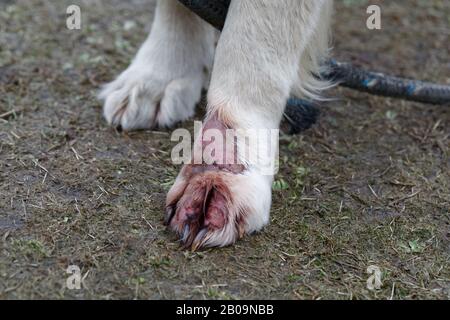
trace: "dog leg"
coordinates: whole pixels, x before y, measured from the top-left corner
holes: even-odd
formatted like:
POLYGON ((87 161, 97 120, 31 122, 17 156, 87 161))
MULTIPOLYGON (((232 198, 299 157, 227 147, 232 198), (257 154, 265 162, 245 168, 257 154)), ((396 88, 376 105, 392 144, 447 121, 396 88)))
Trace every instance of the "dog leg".
POLYGON ((202 86, 209 80, 207 72, 212 66, 216 37, 216 33, 213 28, 196 16, 175 0, 158 0, 155 18, 150 34, 130 66, 113 82, 105 86, 100 95, 104 102, 104 115, 109 124, 126 130, 141 129, 156 127, 167 127, 191 117, 194 113, 195 106, 200 100, 202 86))
POLYGON ((274 163, 279 145, 271 143, 271 139, 262 139, 269 143, 253 148, 239 135, 256 129, 258 137, 269 135, 279 127, 286 102, 296 82, 301 81, 302 57, 312 47, 319 36, 315 32, 321 29, 319 23, 329 23, 320 19, 330 0, 262 0, 242 1, 236 0, 231 3, 226 23, 217 47, 210 88, 208 94, 208 110, 202 134, 196 141, 196 148, 204 151, 212 145, 217 147, 212 157, 204 155, 203 162, 187 165, 181 171, 167 198, 166 223, 179 234, 186 247, 194 248, 230 245, 243 236, 262 229, 268 223, 271 203, 271 189, 274 173, 265 169, 264 163, 274 163), (223 134, 227 129, 236 133, 231 140, 232 148, 225 148, 217 142, 223 139, 210 139, 207 132, 211 129, 223 134), (237 163, 222 162, 227 159, 238 159, 237 163))

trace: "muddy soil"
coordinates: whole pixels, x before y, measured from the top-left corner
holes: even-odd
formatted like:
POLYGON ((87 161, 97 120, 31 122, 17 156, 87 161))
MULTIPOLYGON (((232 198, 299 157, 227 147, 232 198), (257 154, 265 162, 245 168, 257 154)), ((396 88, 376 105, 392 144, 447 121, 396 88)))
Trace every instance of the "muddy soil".
MULTIPOLYGON (((101 104, 95 97, 101 84, 111 80, 128 64, 149 30, 154 9, 154 0, 78 1, 83 13, 82 30, 72 32, 65 27, 66 8, 75 1, 0 1, 0 298, 133 299, 191 298, 208 299, 280 298, 287 299, 450 299, 450 160, 450 116, 448 108, 370 96, 339 88, 326 93, 335 100, 323 105, 321 118, 313 128, 297 136, 281 135, 281 170, 277 178, 270 225, 262 232, 231 247, 192 253, 181 249, 175 237, 166 231, 162 223, 165 195, 180 168, 170 162, 170 131, 147 131, 125 134, 108 127, 102 117, 101 104), (79 265, 84 278, 82 290, 69 290, 66 286, 68 265, 79 265), (372 265, 381 268, 382 288, 373 291, 367 289, 367 268, 372 265)), ((449 40, 450 3, 444 0, 372 1, 382 6, 382 30, 368 30, 365 26, 368 1, 336 1, 333 54, 338 58, 369 68, 397 75, 450 84, 449 40)), ((205 109, 201 106, 195 119, 201 119, 205 109)), ((179 125, 192 129, 192 120, 179 125)))

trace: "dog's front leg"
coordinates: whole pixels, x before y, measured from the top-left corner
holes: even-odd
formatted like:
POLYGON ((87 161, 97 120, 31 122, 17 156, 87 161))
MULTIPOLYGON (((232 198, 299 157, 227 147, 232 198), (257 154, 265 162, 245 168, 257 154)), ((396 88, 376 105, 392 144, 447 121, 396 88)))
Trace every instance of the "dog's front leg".
POLYGON ((206 71, 211 69, 213 59, 216 37, 215 30, 209 25, 187 9, 176 0, 159 0, 157 4, 154 21, 149 35, 131 64, 116 80, 105 86, 100 96, 104 101, 104 115, 109 124, 127 130, 144 129, 159 127, 169 127, 180 121, 185 120, 193 115, 195 106, 200 100, 202 87, 209 79, 209 75, 206 71))
POLYGON ((240 1, 232 1, 225 26, 217 47, 210 89, 208 95, 208 113, 204 124, 203 135, 197 141, 197 148, 204 151, 212 145, 216 147, 215 152, 204 154, 203 163, 191 164, 184 167, 168 195, 166 221, 180 236, 187 247, 195 249, 205 246, 225 246, 233 243, 242 236, 259 230, 269 222, 273 174, 266 165, 274 162, 278 147, 271 139, 273 131, 278 129, 287 99, 302 70, 302 55, 313 47, 321 15, 328 1, 313 0, 284 0, 280 1, 264 0, 240 1), (232 149, 217 145, 222 139, 210 139, 210 129, 223 134, 224 140, 232 144, 232 149), (256 132, 258 138, 257 147, 248 140, 239 138, 242 134, 251 136, 256 132), (227 129, 235 133, 230 141, 227 129))

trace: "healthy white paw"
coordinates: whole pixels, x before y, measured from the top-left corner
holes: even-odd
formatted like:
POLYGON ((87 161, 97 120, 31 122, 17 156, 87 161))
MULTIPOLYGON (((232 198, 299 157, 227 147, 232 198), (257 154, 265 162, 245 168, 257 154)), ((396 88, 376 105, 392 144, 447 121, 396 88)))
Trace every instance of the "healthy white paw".
POLYGON ((191 13, 187 12, 180 15, 157 16, 152 31, 129 67, 114 81, 105 86, 99 96, 104 102, 104 116, 110 125, 126 130, 147 129, 157 127, 169 127, 192 116, 201 97, 201 91, 208 77, 207 72, 211 67, 214 53, 214 30, 196 17, 190 18, 182 23, 178 20, 191 13))
POLYGON ((126 131, 159 127, 170 127, 179 122, 187 119, 193 116, 196 105, 200 99, 203 80, 202 75, 193 75, 183 78, 178 78, 167 80, 159 80, 157 76, 151 73, 140 70, 136 70, 136 67, 132 66, 116 80, 105 87, 99 96, 104 100, 104 116, 109 124, 126 131))

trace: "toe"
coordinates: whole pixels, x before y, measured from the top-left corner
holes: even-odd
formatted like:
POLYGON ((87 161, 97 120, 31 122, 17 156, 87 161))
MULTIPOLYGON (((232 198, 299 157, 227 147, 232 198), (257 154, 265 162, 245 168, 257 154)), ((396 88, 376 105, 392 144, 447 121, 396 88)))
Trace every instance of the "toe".
POLYGON ((174 205, 173 203, 168 205, 166 215, 166 222, 170 227, 174 231, 178 234, 184 247, 196 250, 206 247, 210 247, 217 246, 222 247, 233 243, 244 234, 244 221, 241 217, 240 211, 233 204, 233 200, 229 191, 221 174, 213 173, 215 174, 205 174, 194 177, 189 182, 178 202, 174 205))

